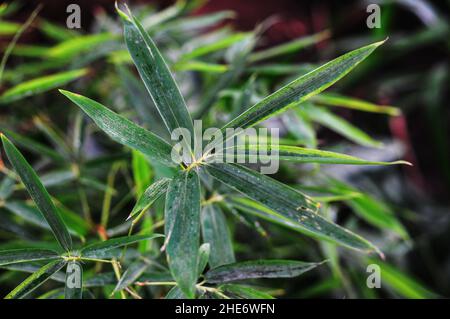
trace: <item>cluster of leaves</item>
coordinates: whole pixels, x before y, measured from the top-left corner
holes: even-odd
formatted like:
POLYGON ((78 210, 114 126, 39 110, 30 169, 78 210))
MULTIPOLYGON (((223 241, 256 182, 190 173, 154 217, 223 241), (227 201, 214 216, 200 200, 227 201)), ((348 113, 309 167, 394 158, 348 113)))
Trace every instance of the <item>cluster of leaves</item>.
MULTIPOLYGON (((339 226, 333 216, 337 203, 343 203, 380 233, 392 235, 396 241, 408 241, 408 233, 388 205, 342 181, 334 179, 321 172, 320 164, 383 165, 407 163, 373 161, 317 148, 316 124, 326 127, 362 146, 380 147, 381 143, 330 110, 330 106, 394 115, 400 113, 396 107, 378 105, 346 96, 322 92, 341 79, 384 42, 377 42, 346 53, 320 66, 265 63, 271 59, 290 54, 320 41, 330 34, 324 32, 273 48, 253 52, 264 30, 264 25, 249 33, 236 33, 225 27, 205 31, 233 15, 228 11, 202 16, 186 16, 197 6, 195 2, 180 2, 160 12, 150 12, 148 7, 140 8, 138 18, 128 10, 116 9, 122 21, 125 42, 116 32, 117 22, 104 15, 99 20, 99 33, 88 35, 77 34, 40 20, 39 29, 59 43, 52 47, 15 45, 10 54, 41 60, 21 64, 3 76, 12 86, 1 94, 0 103, 24 107, 49 101, 48 113, 32 116, 34 127, 50 141, 56 150, 18 132, 19 122, 30 117, 28 109, 1 127, 3 147, 13 170, 0 166, 5 175, 0 184, 0 209, 3 228, 17 240, 9 240, 0 246, 0 266, 5 269, 33 273, 8 294, 6 298, 24 298, 49 279, 67 285, 44 292, 42 298, 104 297, 229 298, 271 298, 280 291, 233 282, 252 279, 296 277, 321 265, 330 266, 317 286, 301 291, 305 295, 342 288, 352 290, 342 270, 339 246, 360 266, 374 262, 381 265, 394 295, 410 297, 430 297, 432 293, 390 265, 372 259, 374 253, 383 256, 379 248, 355 232, 355 225, 339 226), (171 160, 172 143, 169 133, 180 127, 188 129, 194 137, 193 119, 202 119, 204 126, 228 128, 251 128, 276 118, 286 130, 277 155, 290 175, 303 174, 302 184, 288 185, 242 165, 208 161, 208 154, 202 154, 191 163, 177 165, 171 160), (287 258, 278 248, 256 254, 256 258, 236 260, 236 253, 252 257, 241 245, 252 245, 236 241, 232 233, 235 224, 243 225, 264 241, 278 234, 315 261, 307 262, 287 258), (75 86, 115 106, 116 112, 85 96, 64 90, 59 91, 82 110, 66 118, 69 129, 62 129, 48 120, 68 103, 52 91, 77 79, 75 86), (73 265, 84 270, 83 283, 75 289, 68 285, 73 265), (36 155, 35 169, 44 171, 40 178, 12 142, 36 155), (96 132, 98 128, 126 149, 118 148, 96 132), (108 67, 94 71, 93 64, 104 61, 108 67), (23 187, 28 191, 33 203, 24 200, 23 187), (30 226, 42 229, 38 237, 29 230, 30 226), (64 71, 42 76, 37 75, 55 69, 64 71), (313 164, 308 171, 295 163, 313 164), (132 63, 136 67, 142 82, 133 74, 132 63), (130 113, 142 126, 126 118, 130 113), (59 272, 67 265, 67 278, 59 272), (105 271, 103 264, 111 265, 113 271, 105 271), (164 226, 164 236, 154 232, 164 226), (53 233, 56 243, 48 235, 48 229, 53 233), (114 182, 122 175, 125 183, 114 182), (95 267, 87 267, 84 263, 95 263, 95 267), (136 249, 127 246, 139 242, 136 249), (157 47, 165 48, 163 56, 157 47), (82 112, 96 124, 87 121, 82 112)), ((262 145, 246 145, 245 156, 251 156, 262 145)), ((362 279, 355 270, 356 283, 362 279)))

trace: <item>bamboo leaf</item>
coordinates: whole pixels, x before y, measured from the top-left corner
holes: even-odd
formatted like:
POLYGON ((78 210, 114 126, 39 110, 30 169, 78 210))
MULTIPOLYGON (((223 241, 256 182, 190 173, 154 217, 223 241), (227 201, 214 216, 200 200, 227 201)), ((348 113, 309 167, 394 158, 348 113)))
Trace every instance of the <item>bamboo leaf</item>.
POLYGON ((79 69, 50 75, 37 78, 21 83, 14 87, 5 91, 0 97, 0 104, 4 104, 9 103, 34 95, 48 91, 64 85, 87 74, 88 70, 86 69, 79 69))
POLYGON ((56 260, 44 266, 38 270, 26 279, 18 286, 5 297, 5 299, 21 299, 25 297, 30 293, 41 285, 62 268, 65 266, 66 262, 65 260, 56 260))
POLYGON ((204 243, 199 247, 198 264, 198 270, 197 277, 200 277, 205 269, 208 263, 210 254, 210 244, 208 243, 204 243))
POLYGON ((74 261, 69 261, 67 264, 66 274, 65 281, 65 288, 64 293, 65 299, 82 299, 83 281, 83 269, 81 263, 74 261))
POLYGON ((235 164, 209 164, 207 170, 212 176, 236 190, 269 208, 265 213, 273 216, 273 220, 277 222, 299 230, 308 235, 340 244, 350 248, 366 252, 379 252, 377 248, 368 241, 344 228, 321 217, 317 212, 320 205, 304 194, 267 176, 260 174, 242 166, 235 164))
POLYGON ((397 116, 401 114, 401 110, 399 108, 391 106, 379 105, 355 98, 350 97, 341 95, 334 93, 324 93, 314 96, 312 99, 313 102, 320 104, 347 108, 366 112, 379 113, 386 114, 392 116, 397 116))
POLYGON ((59 258, 59 254, 54 251, 45 249, 38 249, 30 248, 28 249, 20 249, 8 250, 0 251, 0 266, 4 266, 6 265, 27 262, 42 260, 49 260, 59 258))
POLYGON ((1 137, 6 154, 14 169, 21 179, 31 197, 48 223, 61 247, 67 251, 72 250, 72 240, 66 226, 61 218, 57 209, 51 199, 49 194, 30 165, 27 162, 23 156, 15 146, 2 134, 1 137))
POLYGON ((228 36, 208 44, 196 48, 185 53, 180 57, 180 61, 192 60, 219 50, 225 49, 233 44, 242 40, 246 38, 249 35, 245 33, 235 33, 228 36))
POLYGON ((114 40, 117 36, 113 34, 109 33, 99 33, 101 34, 86 35, 70 38, 65 41, 60 43, 53 47, 48 50, 47 55, 50 58, 65 59, 69 59, 84 52, 92 50, 100 45, 104 44, 109 41, 114 40))
MULTIPOLYGON (((21 217, 25 221, 42 228, 52 230, 45 218, 43 217, 41 212, 33 206, 28 205, 24 202, 13 200, 9 200, 4 204, 4 208, 13 214, 21 217)), ((59 210, 63 213, 61 217, 68 229, 70 234, 73 234, 82 237, 88 233, 89 229, 89 225, 78 215, 74 213, 63 208, 63 210, 59 210)))
POLYGON ((162 195, 166 192, 169 185, 170 179, 166 178, 163 178, 158 181, 150 185, 138 200, 132 211, 126 220, 128 220, 137 214, 144 210, 146 210, 162 195))
POLYGON ((371 54, 382 42, 377 42, 350 52, 343 55, 302 76, 283 87, 262 100, 234 119, 224 126, 222 130, 229 128, 245 128, 250 127, 284 110, 289 106, 302 102, 326 89, 335 83, 347 74, 357 65, 371 54))
POLYGON ((122 19, 124 26, 124 35, 126 44, 141 77, 166 126, 171 134, 176 128, 187 128, 193 137, 193 124, 185 102, 173 77, 164 59, 153 41, 137 20, 133 15, 128 16, 123 12, 117 9, 122 19))
POLYGON ((304 163, 337 164, 366 165, 388 165, 403 164, 412 165, 408 162, 404 161, 385 162, 364 160, 364 159, 344 154, 327 151, 284 145, 271 145, 251 144, 249 145, 237 145, 229 149, 224 149, 224 154, 219 153, 213 158, 233 155, 236 160, 246 159, 253 160, 257 160, 258 159, 263 161, 272 160, 280 160, 304 163))
POLYGON ((235 260, 232 244, 232 242, 224 215, 219 206, 212 204, 204 206, 201 215, 201 221, 203 241, 210 244, 210 250, 209 263, 212 268, 225 264, 233 263, 235 260))
POLYGON ((283 44, 272 47, 268 49, 259 51, 254 53, 249 56, 249 62, 253 62, 252 63, 267 59, 273 58, 278 56, 295 52, 319 42, 329 37, 331 33, 327 30, 311 35, 302 37, 283 44))
POLYGON ((81 249, 81 257, 88 258, 94 258, 98 259, 108 255, 106 254, 112 250, 118 248, 142 241, 143 240, 151 240, 151 239, 163 237, 163 235, 157 234, 151 235, 135 235, 115 238, 100 242, 89 245, 81 249))
POLYGON ((166 197, 165 216, 166 252, 169 265, 173 276, 181 290, 190 298, 193 298, 195 294, 195 286, 197 278, 199 240, 200 234, 200 189, 199 178, 195 170, 194 169, 187 171, 181 171, 174 177, 170 183, 166 197))
POLYGON ((356 143, 364 146, 373 147, 381 147, 382 143, 375 140, 366 133, 344 119, 336 115, 329 111, 329 110, 311 105, 303 105, 303 111, 312 120, 342 135, 348 139, 356 143))
POLYGON ((424 299, 437 298, 438 296, 420 283, 407 274, 397 269, 393 266, 381 261, 373 259, 368 259, 366 263, 376 265, 380 267, 383 285, 386 284, 397 293, 401 295, 402 297, 412 299, 424 299))
POLYGON ((272 296, 267 293, 260 291, 248 286, 243 285, 231 284, 225 284, 219 286, 219 289, 224 292, 229 296, 232 298, 253 299, 274 299, 272 296))
POLYGON ((170 166, 174 166, 171 156, 171 146, 159 137, 110 110, 101 104, 83 96, 60 89, 60 92, 81 108, 88 116, 92 118, 99 127, 114 140, 119 143, 137 150, 141 152, 150 158, 170 166))
POLYGON ((129 266, 129 267, 123 274, 113 291, 113 293, 124 289, 135 282, 144 272, 149 266, 149 264, 145 262, 139 261, 137 261, 129 266))
POLYGON ((222 283, 249 279, 262 278, 290 278, 298 276, 322 264, 324 262, 318 263, 306 262, 290 260, 258 260, 252 261, 239 262, 214 268, 208 271, 205 276, 208 283, 222 283))

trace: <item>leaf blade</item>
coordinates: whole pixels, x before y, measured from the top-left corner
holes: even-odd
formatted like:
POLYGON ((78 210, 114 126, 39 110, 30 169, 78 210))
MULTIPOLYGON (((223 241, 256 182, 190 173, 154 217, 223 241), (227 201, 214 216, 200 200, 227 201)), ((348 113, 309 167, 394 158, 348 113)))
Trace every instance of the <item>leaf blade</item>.
POLYGON ((81 252, 81 257, 90 258, 103 258, 106 254, 108 252, 114 249, 122 247, 131 244, 144 240, 148 240, 156 238, 163 237, 162 235, 158 234, 154 234, 152 235, 137 235, 127 236, 115 238, 100 242, 89 245, 81 249, 80 254, 81 252))
POLYGON ((175 81, 164 59, 156 46, 152 40, 136 18, 132 15, 128 16, 117 8, 124 24, 124 36, 127 47, 142 79, 165 124, 170 133, 177 128, 185 128, 189 130, 193 137, 193 123, 185 102, 175 81))
POLYGON ((84 96, 60 89, 60 92, 81 108, 102 130, 114 140, 119 143, 137 150, 141 152, 149 157, 166 165, 173 166, 174 164, 171 158, 171 146, 159 137, 110 110, 101 104, 84 96))
POLYGON ((45 76, 21 83, 14 87, 4 92, 0 97, 0 104, 4 104, 14 102, 21 99, 34 95, 48 91, 55 88, 60 87, 83 76, 87 74, 88 70, 86 69, 79 69, 45 76))
POLYGON ((264 278, 290 278, 298 276, 322 264, 324 262, 317 263, 305 262, 290 260, 253 260, 251 261, 239 262, 231 264, 219 266, 208 271, 205 276, 208 283, 222 283, 249 279, 264 278))
POLYGON ((367 253, 372 251, 379 252, 378 248, 366 240, 359 236, 336 224, 329 221, 317 214, 317 211, 320 205, 307 196, 271 178, 253 171, 245 167, 235 164, 209 164, 207 170, 212 176, 248 197, 262 204, 269 209, 267 213, 273 215, 275 219, 279 222, 290 225, 294 225, 299 230, 310 236, 334 242, 352 249, 363 251, 367 253))
POLYGON ((59 257, 58 253, 54 251, 46 249, 39 249, 31 248, 29 249, 17 249, 0 251, 0 266, 5 266, 5 265, 21 263, 35 261, 43 260, 54 259, 59 257))
POLYGON ((30 293, 41 285, 62 268, 63 268, 67 261, 61 260, 56 260, 44 266, 31 275, 26 279, 5 297, 5 299, 21 299, 25 297, 30 293))
POLYGON ((194 169, 189 171, 181 171, 170 181, 168 192, 166 197, 165 218, 166 250, 167 257, 170 269, 174 278, 180 288, 189 298, 193 298, 195 294, 195 286, 197 278, 198 266, 198 254, 200 235, 200 187, 199 178, 194 169))
POLYGON ((39 178, 33 169, 28 163, 20 152, 9 140, 6 136, 2 134, 1 137, 6 154, 14 169, 21 179, 31 197, 48 223, 56 239, 64 250, 69 251, 72 249, 72 241, 69 232, 52 200, 51 199, 49 194, 39 179, 39 178))
POLYGON ((282 111, 289 106, 295 103, 300 103, 321 92, 332 85, 343 77, 368 56, 383 42, 377 42, 347 53, 327 63, 316 69, 293 81, 267 97, 253 106, 236 118, 231 121, 222 128, 223 132, 227 128, 245 128, 250 127, 282 111))
POLYGON ((226 264, 233 263, 235 260, 231 239, 224 215, 219 206, 212 204, 205 206, 202 211, 201 216, 202 235, 204 243, 209 243, 210 247, 209 263, 212 268, 226 264))

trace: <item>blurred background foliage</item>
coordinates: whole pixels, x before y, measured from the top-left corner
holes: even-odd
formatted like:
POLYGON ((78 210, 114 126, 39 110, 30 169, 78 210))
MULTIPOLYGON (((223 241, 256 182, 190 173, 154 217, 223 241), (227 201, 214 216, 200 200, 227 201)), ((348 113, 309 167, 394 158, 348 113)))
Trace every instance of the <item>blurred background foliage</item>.
MULTIPOLYGON (((341 152, 377 161, 388 161, 403 158, 413 163, 412 167, 379 167, 285 164, 274 177, 313 196, 322 203, 322 214, 369 239, 381 249, 387 258, 383 261, 323 243, 318 243, 293 231, 257 218, 259 206, 241 199, 223 207, 232 236, 236 259, 283 258, 306 260, 330 259, 328 265, 295 279, 255 281, 251 283, 276 297, 303 298, 317 297, 334 298, 423 298, 450 295, 450 172, 448 88, 449 27, 448 22, 450 1, 408 0, 351 1, 298 1, 292 0, 262 1, 221 0, 178 2, 129 0, 129 4, 168 60, 194 117, 208 123, 225 123, 261 98, 317 65, 362 45, 389 38, 371 57, 335 86, 304 104, 264 124, 281 129, 284 143, 341 152), (382 289, 368 289, 366 266, 371 263, 378 263, 382 270, 382 289), (366 24, 368 3, 378 3, 381 8, 381 28, 369 29, 366 24)), ((110 0, 77 1, 82 11, 82 29, 70 30, 65 26, 66 6, 74 1, 11 1, 0 6, 0 42, 2 53, 0 73, 0 127, 25 153, 54 197, 71 232, 83 241, 93 237, 105 238, 127 233, 130 223, 124 223, 136 200, 151 182, 171 173, 144 160, 140 154, 126 150, 108 139, 55 89, 69 87, 106 105, 168 139, 162 123, 136 73, 122 39, 121 27, 110 0)), ((0 245, 2 249, 36 246, 50 247, 48 228, 6 166, 0 160, 0 245)), ((18 284, 35 265, 0 271, 0 294, 4 295, 18 284)), ((148 233, 161 227, 163 204, 158 202, 139 225, 139 232, 148 233)), ((89 291, 96 297, 108 297, 115 284, 99 285, 99 266, 85 271, 93 283, 89 291)), ((141 287, 140 294, 146 297, 162 297, 165 289, 141 287)), ((156 258, 160 248, 142 244, 138 249, 156 258)), ((58 279, 54 278, 36 296, 54 288, 58 297, 58 279)))

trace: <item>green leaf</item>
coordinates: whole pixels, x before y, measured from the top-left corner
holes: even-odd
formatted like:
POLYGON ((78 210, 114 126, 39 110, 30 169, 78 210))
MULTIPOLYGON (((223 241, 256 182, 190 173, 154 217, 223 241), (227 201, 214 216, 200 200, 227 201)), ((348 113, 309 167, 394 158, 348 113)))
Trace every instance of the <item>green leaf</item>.
POLYGON ((259 159, 264 161, 271 160, 280 160, 304 163, 337 164, 366 165, 386 165, 403 164, 412 165, 408 162, 404 161, 385 162, 364 160, 360 158, 344 154, 327 151, 284 145, 263 145, 259 144, 255 145, 251 144, 249 145, 237 145, 229 149, 224 148, 224 154, 216 154, 219 158, 225 155, 228 156, 232 154, 236 160, 245 159, 259 159))
POLYGON ((51 199, 49 194, 30 165, 27 162, 23 156, 13 144, 2 134, 1 137, 6 154, 14 169, 21 179, 31 197, 48 223, 61 247, 67 251, 72 250, 72 240, 66 226, 61 218, 57 209, 51 199))
POLYGON ((166 178, 163 178, 158 181, 150 185, 139 199, 127 219, 128 220, 137 214, 144 210, 146 210, 162 195, 166 192, 169 185, 170 179, 166 178))
POLYGON ((213 268, 225 264, 233 263, 235 259, 232 245, 232 241, 229 232, 224 214, 218 206, 213 204, 204 206, 201 215, 201 221, 203 241, 210 244, 210 250, 209 263, 211 268, 213 268))
POLYGON ((366 112, 379 113, 386 114, 392 116, 397 116, 401 114, 401 109, 391 106, 379 105, 355 98, 350 97, 341 95, 334 93, 324 93, 314 96, 312 99, 313 102, 320 104, 347 108, 366 112))
POLYGON ((31 248, 29 249, 20 249, 8 250, 0 251, 0 266, 4 266, 6 265, 27 262, 42 260, 46 260, 59 258, 59 254, 54 251, 45 249, 37 249, 31 248))
POLYGON ((81 263, 77 261, 69 261, 67 264, 65 282, 65 288, 64 293, 65 299, 82 299, 83 281, 83 269, 81 263))
POLYGON ((388 206, 381 201, 367 194, 361 193, 356 189, 337 180, 330 180, 330 183, 334 184, 337 188, 335 193, 338 195, 347 195, 356 194, 356 195, 343 200, 352 208, 354 212, 369 223, 383 230, 390 230, 396 233, 405 240, 409 238, 407 231, 388 206))
POLYGON ((5 297, 5 299, 21 299, 25 297, 30 293, 41 285, 46 281, 54 274, 66 265, 66 260, 56 260, 44 266, 38 270, 26 279, 18 286, 5 297))
POLYGON ((12 35, 16 33, 20 28, 20 24, 15 23, 6 21, 0 21, 0 35, 5 36, 12 35))
POLYGON ((420 283, 408 275, 393 266, 375 259, 368 259, 366 264, 372 264, 376 265, 380 267, 381 276, 382 280, 383 287, 385 284, 391 288, 400 295, 405 298, 416 299, 424 299, 437 298, 438 296, 420 283))
POLYGON ((180 171, 170 182, 166 197, 165 215, 166 253, 171 272, 181 290, 190 298, 195 297, 195 286, 197 278, 198 258, 198 253, 200 234, 200 189, 199 178, 195 169, 180 171))
POLYGON ((0 185, 0 206, 4 207, 3 206, 4 204, 4 200, 8 198, 14 191, 15 181, 14 179, 7 176, 6 176, 1 180, 0 185))
POLYGON ((113 291, 113 293, 124 289, 135 282, 144 272, 149 266, 149 264, 145 262, 139 261, 137 261, 130 265, 129 267, 123 274, 113 291))
POLYGON ((340 117, 334 114, 328 110, 324 108, 318 107, 311 105, 304 104, 302 111, 312 120, 342 135, 348 139, 354 142, 363 146, 376 147, 381 147, 382 143, 375 140, 366 133, 352 124, 340 117))
POLYGON ((324 40, 330 36, 330 32, 326 30, 316 34, 302 37, 280 45, 264 50, 260 51, 254 53, 249 56, 249 62, 253 62, 252 63, 286 54, 297 52, 302 49, 324 40))
POLYGON ((219 286, 219 289, 224 292, 229 296, 232 298, 253 299, 274 299, 272 296, 264 292, 260 291, 248 286, 243 285, 231 284, 225 284, 219 286))
POLYGON ((197 271, 198 269, 197 277, 200 277, 205 269, 208 263, 210 254, 210 244, 208 243, 204 243, 199 247, 198 262, 198 266, 197 271))
POLYGON ((174 286, 167 294, 165 297, 165 299, 186 299, 186 295, 183 292, 178 286, 174 286))
POLYGON ((48 50, 47 57, 51 58, 62 59, 69 59, 87 51, 90 51, 102 44, 104 44, 109 41, 114 40, 117 36, 113 34, 109 33, 99 33, 101 34, 87 35, 79 36, 71 38, 65 41, 60 43, 48 50))
POLYGON ((172 147, 167 143, 157 136, 123 117, 110 110, 101 104, 83 96, 67 91, 61 90, 59 91, 81 108, 88 116, 92 118, 99 127, 114 140, 119 143, 137 150, 141 152, 150 158, 170 166, 174 166, 171 156, 172 147))
POLYGON ((150 165, 143 154, 137 151, 133 150, 132 153, 132 167, 133 177, 135 185, 135 192, 137 197, 140 197, 145 192, 146 188, 151 182, 153 175, 152 169, 150 165))
POLYGON ((249 35, 246 33, 235 33, 226 37, 213 42, 196 48, 182 55, 179 60, 182 61, 191 60, 211 53, 217 51, 224 49, 230 46, 235 43, 244 39, 249 35))
POLYGON ((141 77, 166 126, 171 134, 176 128, 183 128, 187 129, 191 132, 191 136, 194 136, 193 123, 184 100, 176 83, 164 59, 153 41, 135 17, 127 15, 118 9, 120 15, 124 24, 124 35, 126 44, 141 77))
POLYGON ((14 143, 19 145, 24 148, 34 153, 39 155, 43 155, 48 157, 59 162, 64 162, 67 160, 57 152, 47 146, 35 141, 35 140, 29 138, 16 133, 12 131, 6 129, 0 126, 0 130, 11 139, 14 143))
MULTIPOLYGON (((51 228, 47 222, 38 209, 33 206, 28 205, 24 202, 14 200, 10 200, 5 203, 5 209, 14 214, 21 217, 25 221, 42 228, 46 229, 51 230, 51 228)), ((72 212, 62 207, 58 207, 59 211, 62 213, 61 217, 68 229, 70 234, 74 234, 80 237, 84 237, 89 231, 89 226, 86 221, 79 216, 72 212)))
POLYGON ((378 249, 369 242, 361 237, 340 226, 325 219, 317 214, 320 205, 304 194, 265 175, 260 174, 245 167, 235 164, 208 164, 207 169, 210 174, 217 179, 243 194, 259 202, 268 208, 265 213, 273 216, 273 220, 279 223, 301 231, 307 235, 337 243, 353 249, 360 250, 366 252, 378 251, 378 249))
POLYGON ((201 61, 188 61, 184 62, 180 62, 173 66, 176 71, 196 71, 206 73, 223 73, 227 71, 228 71, 229 67, 227 65, 221 64, 206 63, 201 61))
POLYGON ((208 283, 222 283, 241 280, 260 278, 290 278, 298 276, 322 264, 323 262, 319 263, 305 262, 289 260, 257 260, 253 261, 238 262, 214 268, 208 271, 205 276, 208 283))
POLYGON ((5 91, 0 97, 0 104, 4 104, 12 102, 34 95, 45 92, 64 85, 87 74, 88 70, 86 69, 79 69, 50 75, 37 78, 22 83, 12 88, 5 91))
POLYGON ((347 74, 357 65, 371 54, 382 42, 379 42, 360 48, 345 54, 298 78, 262 100, 231 121, 222 128, 223 132, 227 128, 245 128, 250 127, 284 110, 289 106, 302 102, 326 89, 335 83, 347 74))
POLYGON ((149 240, 151 239, 163 237, 163 235, 157 234, 150 235, 137 235, 127 236, 115 238, 100 242, 89 245, 81 249, 81 258, 91 258, 100 259, 108 255, 108 252, 115 249, 145 240, 149 240))

